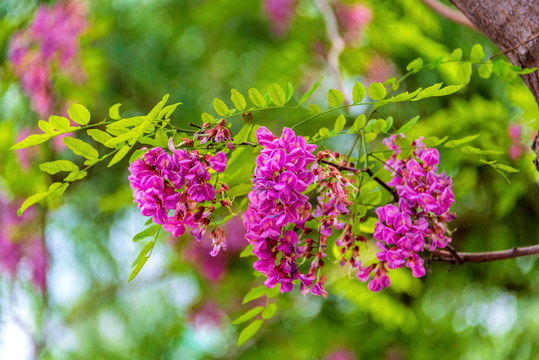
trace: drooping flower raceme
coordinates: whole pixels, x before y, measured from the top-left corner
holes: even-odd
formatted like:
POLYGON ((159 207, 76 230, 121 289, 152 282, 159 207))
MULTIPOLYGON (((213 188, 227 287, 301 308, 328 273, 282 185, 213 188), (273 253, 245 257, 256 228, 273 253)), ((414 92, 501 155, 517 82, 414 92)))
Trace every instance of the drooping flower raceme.
POLYGON ((54 95, 51 79, 51 75, 55 66, 58 66, 58 71, 69 76, 73 79, 82 80, 83 76, 79 62, 75 61, 79 46, 79 36, 87 26, 86 18, 87 12, 85 4, 75 0, 61 1, 50 7, 43 5, 39 7, 29 28, 20 31, 14 34, 10 41, 8 58, 16 74, 19 78, 23 89, 30 99, 33 109, 42 117, 48 117, 53 109, 54 95))
POLYGON ((368 281, 370 272, 374 271, 374 277, 369 284, 369 290, 378 291, 384 287, 388 287, 390 283, 387 273, 389 269, 401 268, 406 264, 412 271, 414 277, 421 277, 425 275, 424 260, 417 254, 426 248, 430 251, 445 247, 451 242, 451 238, 448 234, 446 223, 454 219, 455 215, 449 212, 449 208, 454 201, 451 178, 444 173, 436 173, 439 160, 439 154, 437 150, 432 148, 427 148, 418 140, 413 142, 414 151, 406 158, 400 158, 401 148, 396 144, 397 137, 394 135, 384 140, 385 145, 395 152, 386 163, 386 168, 392 172, 394 178, 387 184, 396 188, 399 198, 398 206, 388 204, 377 209, 378 220, 373 237, 378 240, 377 245, 381 251, 377 253, 377 257, 380 262, 366 268, 360 267, 358 277, 363 281, 368 281))
MULTIPOLYGON (((159 147, 150 149, 140 158, 131 163, 129 180, 134 192, 134 199, 144 216, 151 216, 156 224, 162 224, 164 230, 177 237, 185 233, 187 227, 192 229, 188 232, 199 241, 210 223, 211 215, 215 209, 214 205, 216 194, 215 188, 209 183, 211 176, 208 170, 212 169, 217 172, 223 172, 226 166, 227 158, 225 152, 219 152, 212 156, 208 155, 203 156, 196 150, 175 149, 171 139, 168 144, 172 155, 164 149, 159 147), (198 205, 207 201, 210 202, 210 206, 198 205)), ((221 248, 226 249, 226 242, 222 236, 216 236, 216 240, 212 254, 216 255, 221 248)), ((215 232, 220 234, 219 230, 215 232)))
POLYGON ((250 203, 248 209, 244 215, 244 223, 247 231, 246 238, 254 247, 253 252, 259 259, 254 265, 255 269, 259 271, 267 277, 266 286, 271 287, 281 283, 281 292, 289 292, 294 286, 292 281, 299 279, 304 289, 312 286, 313 278, 300 273, 298 266, 298 260, 302 255, 303 251, 299 245, 298 230, 304 227, 304 223, 310 217, 311 207, 307 197, 303 193, 314 180, 314 175, 309 169, 309 165, 317 158, 312 154, 317 146, 308 144, 304 138, 296 135, 290 128, 284 128, 281 137, 277 138, 266 127, 260 127, 256 132, 256 137, 262 148, 260 154, 255 161, 256 165, 252 181, 254 186, 248 196, 250 203))

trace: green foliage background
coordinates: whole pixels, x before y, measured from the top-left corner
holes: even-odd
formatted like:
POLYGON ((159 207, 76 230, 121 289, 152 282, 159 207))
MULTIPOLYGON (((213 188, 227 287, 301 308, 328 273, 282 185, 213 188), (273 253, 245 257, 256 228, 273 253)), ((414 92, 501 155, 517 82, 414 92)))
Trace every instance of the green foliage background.
MULTIPOLYGON (((432 273, 418 281, 406 271, 393 275, 391 288, 381 293, 371 293, 356 279, 349 279, 346 271, 334 270, 328 274, 328 299, 301 296, 298 291, 271 299, 278 306, 277 315, 264 323, 256 336, 242 347, 235 346, 238 332, 245 325, 233 326, 230 321, 256 305, 240 303, 250 288, 262 282, 252 271, 252 258, 239 258, 237 252, 227 264, 227 273, 218 281, 208 281, 184 253, 191 238, 183 237, 176 244, 162 237, 140 276, 128 285, 129 265, 143 245, 131 243, 131 238, 143 228, 127 182, 127 166, 97 166, 89 175, 88 180, 69 189, 59 207, 47 213, 46 236, 51 259, 48 293, 41 297, 20 278, 14 287, 6 276, 2 278, 2 316, 7 317, 13 298, 25 303, 26 322, 35 340, 38 358, 48 359, 159 359, 321 359, 337 349, 348 349, 359 359, 539 359, 539 267, 535 257, 452 267, 444 263, 431 263, 432 273), (217 311, 208 311, 209 301, 217 311)), ((314 1, 299 0, 291 27, 280 37, 271 32, 259 0, 174 1, 170 0, 90 1, 90 27, 82 39, 81 50, 87 81, 79 87, 60 77, 55 78, 55 89, 66 99, 86 105, 100 120, 108 116, 108 108, 119 101, 127 115, 147 113, 165 93, 171 94, 171 102, 182 102, 172 119, 179 128, 200 122, 200 113, 212 111, 213 98, 229 99, 231 87, 245 94, 250 87, 266 89, 270 83, 292 83, 302 93, 321 76, 326 76, 313 101, 324 102, 327 90, 336 86, 323 54, 330 47, 323 18, 314 1)), ((509 145, 508 124, 514 122, 526 128, 522 142, 528 144, 539 127, 537 105, 520 78, 506 83, 494 78, 483 80, 474 73, 467 89, 447 97, 390 105, 382 111, 393 116, 398 127, 418 113, 421 119, 408 136, 448 136, 453 139, 480 133, 473 146, 504 152, 495 159, 521 170, 510 176, 510 184, 492 168, 479 162, 479 158, 448 149, 441 149, 441 167, 453 177, 457 216, 453 246, 460 251, 487 251, 535 244, 539 239, 539 189, 530 151, 514 163, 507 155, 509 145)), ((370 63, 381 57, 392 77, 406 72, 407 63, 420 56, 428 63, 460 47, 467 55, 475 42, 484 46, 487 57, 499 52, 484 36, 443 19, 417 0, 384 0, 363 2, 372 9, 373 19, 356 46, 348 46, 340 57, 341 72, 348 89, 356 81, 368 82, 370 63)), ((27 172, 19 168, 10 149, 20 128, 34 125, 38 122, 6 61, 9 36, 30 22, 38 2, 25 0, 0 3, 0 151, 2 188, 17 197, 25 197, 48 187, 47 178, 37 168, 27 172)), ((437 83, 456 84, 455 69, 448 65, 411 75, 403 85, 406 90, 437 83)), ((304 119, 306 112, 282 109, 256 113, 254 121, 276 130, 304 119)), ((322 126, 332 128, 335 117, 326 116, 297 131, 312 136, 322 126)), ((354 140, 352 135, 322 144, 346 152, 354 140)), ((254 164, 246 162, 241 176, 248 178, 254 164)), ((38 157, 49 158, 53 153, 43 146, 38 157)), ((243 125, 239 117, 231 126, 236 132, 243 125)))

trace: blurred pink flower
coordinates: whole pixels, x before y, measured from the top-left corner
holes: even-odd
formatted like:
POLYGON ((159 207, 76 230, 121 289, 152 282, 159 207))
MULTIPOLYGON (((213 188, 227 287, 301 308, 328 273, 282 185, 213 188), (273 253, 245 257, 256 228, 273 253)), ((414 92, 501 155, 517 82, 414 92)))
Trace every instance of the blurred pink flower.
POLYGON ((356 360, 356 357, 353 351, 347 349, 341 348, 337 348, 339 349, 334 350, 328 354, 324 358, 324 360, 356 360))
POLYGON ((19 77, 23 91, 29 96, 33 108, 40 117, 45 118, 53 112, 54 96, 51 77, 55 64, 59 63, 59 71, 78 79, 82 79, 81 75, 75 75, 82 72, 78 63, 73 61, 79 49, 79 35, 87 26, 86 17, 87 11, 84 3, 74 0, 60 1, 51 7, 43 5, 39 7, 29 28, 17 32, 12 36, 9 47, 8 58, 16 75, 19 77))
POLYGON ((24 257, 28 260, 28 265, 31 275, 31 280, 35 287, 43 293, 46 289, 46 280, 48 264, 48 254, 42 240, 32 232, 33 230, 32 225, 35 221, 35 216, 34 209, 29 209, 19 218, 16 213, 23 201, 9 201, 0 192, 0 271, 4 271, 14 278, 22 263, 24 257))
MULTIPOLYGON (((17 157, 22 170, 27 171, 29 170, 33 161, 38 157, 39 153, 39 149, 35 147, 31 147, 22 149, 15 151, 17 157)), ((16 143, 22 140, 35 132, 35 131, 25 126, 19 133, 16 138, 16 143)))
POLYGON ((189 314, 189 322, 191 322, 195 328, 203 327, 206 326, 219 327, 222 325, 226 315, 219 307, 215 302, 211 301, 204 301, 203 303, 196 307, 191 310, 189 314))
POLYGON ((390 77, 394 75, 395 70, 393 65, 380 56, 376 54, 371 58, 369 65, 366 76, 367 83, 378 82, 383 82, 390 77))
POLYGON ((351 43, 361 39, 362 33, 372 19, 372 9, 361 4, 337 4, 336 13, 340 26, 342 30, 344 39, 347 43, 351 43))
POLYGON ((290 25, 292 19, 294 15, 295 4, 295 0, 264 0, 263 8, 266 15, 269 21, 271 29, 274 33, 278 35, 282 35, 286 32, 290 25))
POLYGON ((510 140, 509 152, 508 153, 510 159, 514 161, 518 160, 522 155, 529 151, 528 147, 522 143, 521 137, 522 135, 522 127, 515 123, 511 123, 508 127, 508 133, 510 140))
POLYGON ((211 282, 217 282, 221 280, 226 273, 227 267, 231 260, 237 257, 237 254, 248 244, 244 238, 245 230, 240 217, 235 217, 225 224, 223 226, 228 245, 227 251, 221 251, 215 257, 210 254, 212 247, 212 242, 208 235, 204 236, 200 242, 190 241, 183 252, 183 257, 185 261, 194 265, 205 279, 211 282))

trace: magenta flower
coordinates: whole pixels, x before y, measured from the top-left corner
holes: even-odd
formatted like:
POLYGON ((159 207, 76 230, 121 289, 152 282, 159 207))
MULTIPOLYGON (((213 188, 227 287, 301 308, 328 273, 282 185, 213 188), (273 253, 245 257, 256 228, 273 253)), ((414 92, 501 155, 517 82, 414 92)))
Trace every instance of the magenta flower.
POLYGON ((454 200, 452 189, 452 181, 444 172, 440 174, 436 173, 439 157, 438 150, 427 148, 418 139, 412 143, 417 147, 409 158, 401 159, 396 156, 401 152, 396 143, 396 136, 394 135, 384 140, 384 144, 396 153, 386 163, 386 168, 394 174, 388 185, 395 186, 399 197, 398 207, 391 204, 386 205, 377 209, 378 221, 373 235, 381 251, 377 253, 377 257, 380 262, 367 270, 360 266, 358 277, 363 281, 368 280, 368 274, 375 268, 375 277, 369 284, 369 290, 378 291, 390 284, 386 274, 385 265, 389 269, 402 268, 404 264, 411 269, 414 277, 421 277, 425 275, 424 261, 418 254, 428 247, 430 251, 447 246, 451 239, 446 233, 446 222, 455 218, 454 214, 450 213, 449 209, 454 200))
POLYGON ((225 153, 221 151, 217 153, 209 160, 212 169, 217 172, 220 173, 224 171, 226 167, 227 162, 227 158, 225 153))

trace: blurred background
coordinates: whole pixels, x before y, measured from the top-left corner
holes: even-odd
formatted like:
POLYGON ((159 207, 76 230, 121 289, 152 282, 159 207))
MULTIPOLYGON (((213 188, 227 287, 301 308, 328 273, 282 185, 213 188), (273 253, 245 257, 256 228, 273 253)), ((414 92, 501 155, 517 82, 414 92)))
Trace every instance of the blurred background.
MULTIPOLYGON (((322 76, 326 77, 314 99, 322 104, 329 88, 341 89, 349 97, 355 80, 367 84, 404 74, 408 63, 419 56, 430 62, 460 47, 467 54, 475 42, 484 46, 487 57, 499 52, 482 34, 442 17, 419 0, 334 1, 318 0, 79 0, 57 1, 3 0, 0 5, 0 359, 316 359, 335 360, 376 359, 539 359, 539 267, 536 256, 489 263, 451 267, 445 263, 431 263, 431 273, 421 279, 412 278, 410 271, 394 272, 391 288, 377 294, 336 266, 328 275, 328 299, 302 295, 297 291, 276 297, 277 315, 265 323, 256 336, 240 348, 235 345, 241 327, 230 322, 254 305, 240 303, 250 288, 262 283, 252 269, 252 259, 237 256, 246 245, 240 218, 227 224, 229 250, 212 259, 209 255, 210 240, 160 238, 150 260, 135 280, 127 285, 130 267, 143 244, 130 241, 146 222, 133 203, 125 161, 108 170, 102 164, 93 168, 87 180, 70 187, 59 205, 33 208, 18 219, 16 210, 27 196, 47 189, 53 179, 36 167, 41 162, 71 156, 60 141, 18 151, 8 150, 19 139, 38 131, 38 121, 54 114, 64 115, 69 104, 77 101, 90 109, 94 121, 106 119, 110 105, 121 102, 124 116, 147 113, 166 92, 173 102, 183 102, 172 118, 177 127, 200 122, 200 114, 211 111, 213 98, 229 99, 231 87, 246 93, 250 86, 265 90, 270 83, 292 83, 300 95, 322 76)), ((421 119, 409 135, 458 138, 481 133, 475 144, 480 148, 502 151, 493 159, 521 170, 510 176, 511 183, 476 158, 446 149, 441 150, 441 166, 453 179, 456 200, 453 245, 460 251, 487 251, 534 244, 539 240, 539 189, 530 144, 539 126, 537 104, 522 81, 483 80, 474 74, 467 89, 452 96, 389 106, 382 111, 400 124, 420 113, 421 119)), ((449 65, 410 76, 402 86, 410 90, 440 82, 457 83, 449 65)), ((271 110, 257 114, 254 121, 275 130, 305 118, 308 111, 271 110)), ((298 131, 308 136, 335 120, 323 117, 298 131)), ((344 152, 354 140, 351 136, 321 144, 344 152)), ((231 126, 240 129, 241 120, 231 126)))

